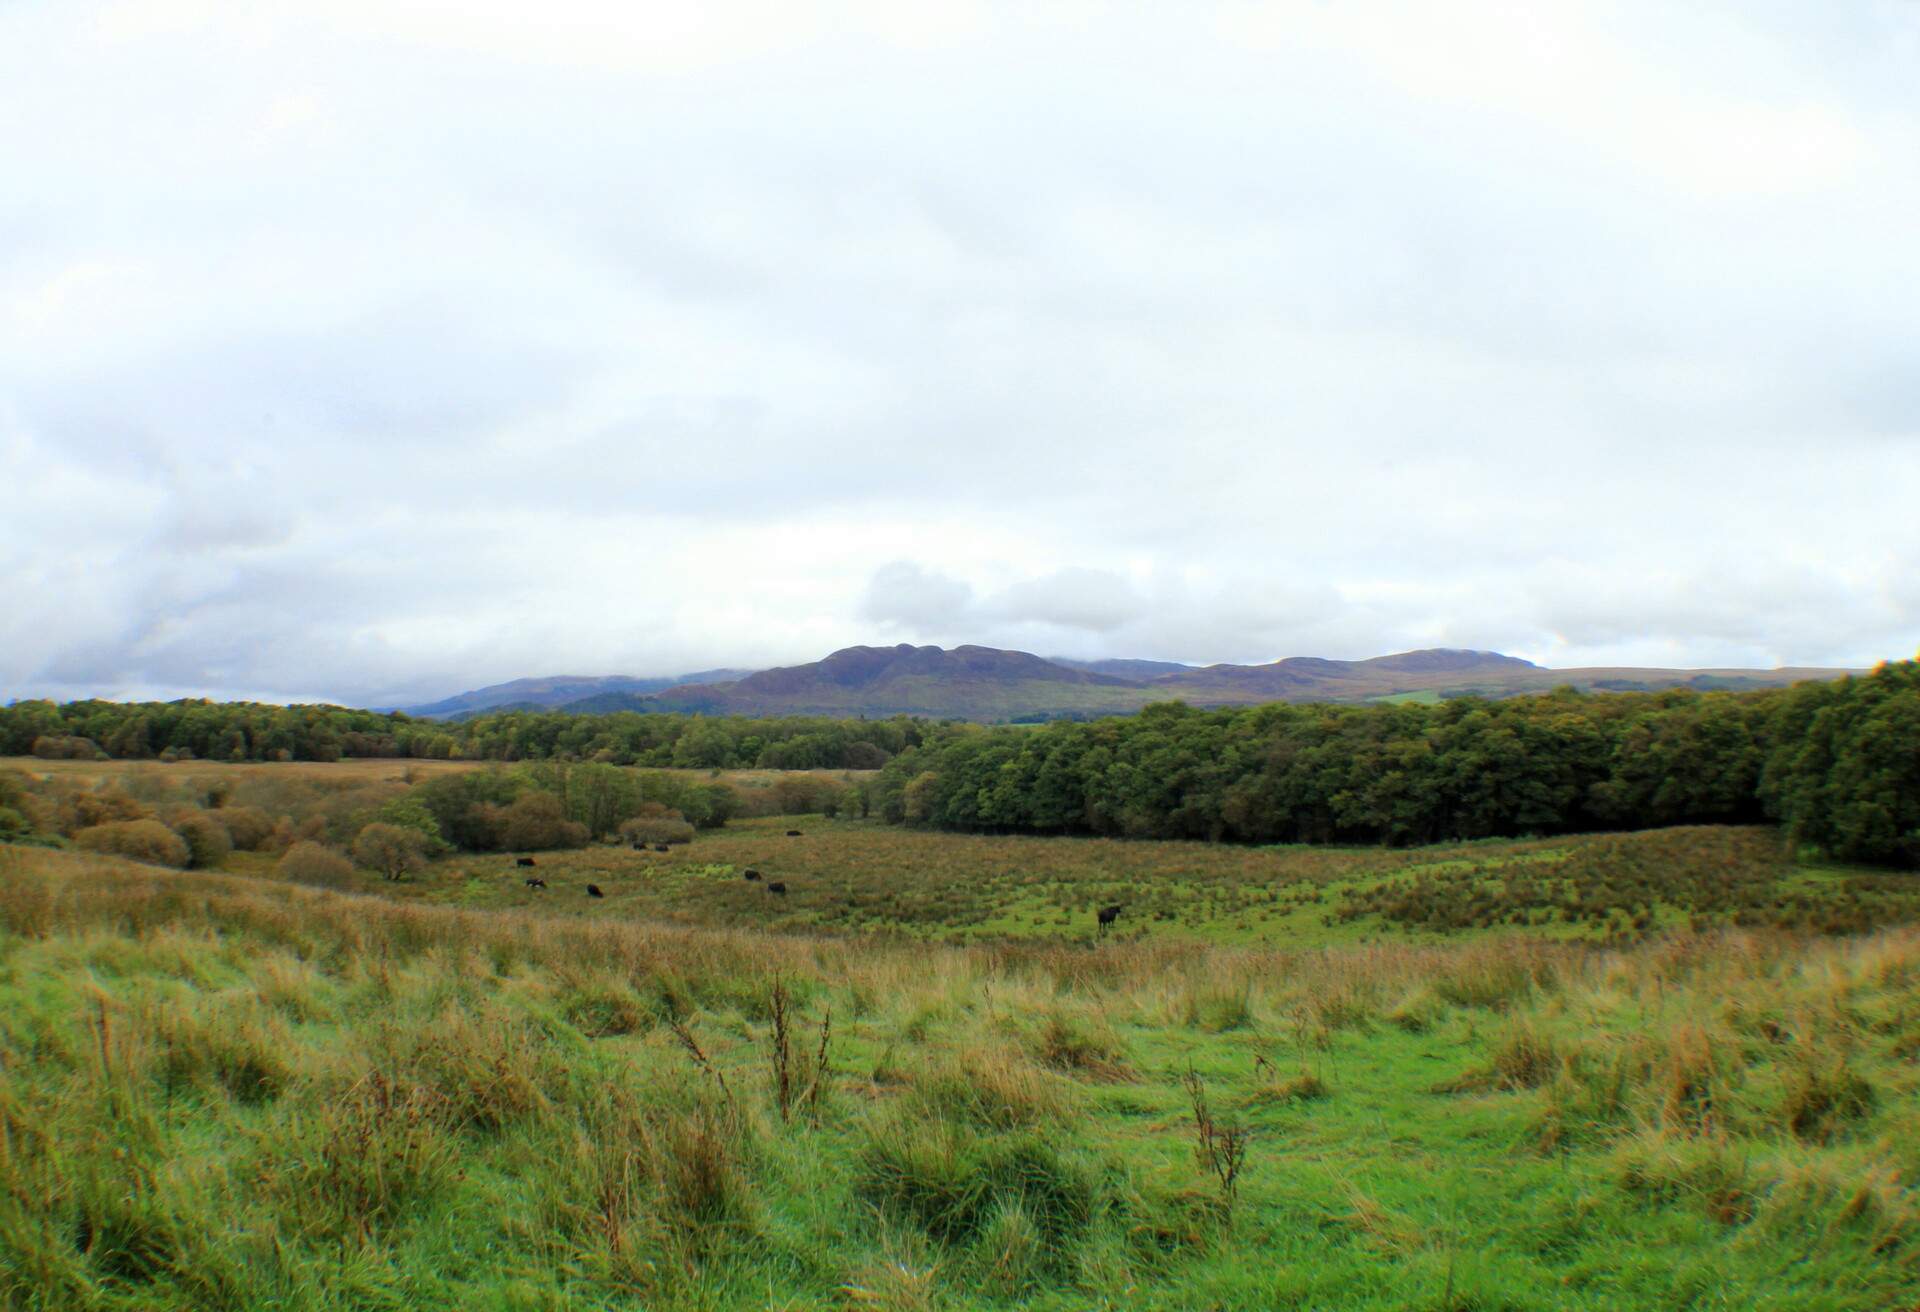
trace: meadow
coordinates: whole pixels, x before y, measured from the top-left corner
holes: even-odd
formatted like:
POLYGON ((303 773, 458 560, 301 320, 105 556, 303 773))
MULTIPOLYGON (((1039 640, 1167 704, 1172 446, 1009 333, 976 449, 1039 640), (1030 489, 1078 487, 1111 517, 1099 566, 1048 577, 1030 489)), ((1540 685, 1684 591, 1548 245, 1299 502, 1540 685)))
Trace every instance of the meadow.
MULTIPOLYGON (((577 840, 577 847, 484 852, 451 850, 391 882, 369 868, 335 874, 329 887, 473 909, 513 908, 692 925, 961 941, 1045 939, 1092 942, 1098 907, 1123 908, 1107 937, 1126 942, 1167 939, 1293 948, 1389 940, 1433 944, 1494 932, 1623 943, 1672 930, 1727 926, 1849 933, 1920 920, 1920 881, 1902 873, 1819 861, 1766 826, 1684 826, 1638 832, 1489 840, 1409 848, 962 834, 787 810, 801 782, 850 794, 873 775, 844 771, 656 771, 652 773, 730 789, 736 818, 665 843, 577 840), (588 901, 589 883, 606 896, 588 901), (516 864, 531 852, 532 872, 516 864)), ((167 818, 212 817, 236 828, 246 815, 261 838, 219 851, 215 869, 274 878, 295 835, 349 850, 355 832, 436 777, 498 771, 475 763, 370 761, 182 767, 149 763, 18 761, 10 777, 33 780, 49 827, 73 832, 101 806, 167 818)))
MULTIPOLYGON (((520 869, 513 854, 453 856, 386 890, 393 897, 477 908, 506 907, 723 927, 910 936, 938 940, 1185 941, 1293 947, 1384 941, 1439 943, 1496 932, 1618 943, 1679 927, 1742 926, 1847 931, 1920 920, 1920 881, 1908 875, 1790 860, 1776 831, 1755 827, 1706 827, 1535 840, 1498 840, 1415 849, 1236 846, 1190 842, 945 834, 811 815, 738 820, 662 852, 611 844, 538 854, 536 870, 520 869), (1113 927, 1100 936, 1094 912, 1112 904, 1123 908, 1113 927), (547 881, 544 890, 524 885, 530 872, 547 881), (601 901, 584 898, 589 882, 604 892, 601 901)), ((272 872, 271 857, 235 854, 227 868, 272 872)))
MULTIPOLYGON (((234 846, 200 869, 164 869, 54 838, 0 845, 0 1305, 30 1309, 691 1308, 1887 1309, 1920 1302, 1920 934, 1912 876, 1809 862, 1766 827, 1703 827, 1394 850, 944 834, 818 814, 746 816, 670 844, 594 844, 533 854, 454 852, 392 881, 362 868, 319 888, 289 877, 271 831, 344 834, 430 777, 404 762, 194 768, 39 762, 21 804, 56 828, 130 797, 184 834, 229 810, 234 846), (1124 902, 1115 932, 1095 933, 1094 908, 1124 902)), ((779 775, 737 780, 772 797, 779 775)))

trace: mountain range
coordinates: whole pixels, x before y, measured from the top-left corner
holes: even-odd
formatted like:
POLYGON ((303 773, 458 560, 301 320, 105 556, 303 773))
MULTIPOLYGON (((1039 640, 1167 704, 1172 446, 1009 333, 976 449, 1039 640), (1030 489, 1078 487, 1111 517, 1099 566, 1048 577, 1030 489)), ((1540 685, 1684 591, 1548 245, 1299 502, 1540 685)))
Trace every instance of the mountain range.
POLYGON ((1571 685, 1584 691, 1644 691, 1664 688, 1747 689, 1840 677, 1852 671, 1816 668, 1682 670, 1621 667, 1554 669, 1492 651, 1429 648, 1351 662, 1298 656, 1260 665, 1219 664, 1202 667, 1143 660, 1077 661, 970 645, 948 649, 903 644, 892 647, 849 647, 807 664, 756 671, 714 670, 672 679, 564 676, 511 681, 407 710, 426 718, 460 718, 495 709, 557 709, 580 712, 643 711, 761 716, 790 714, 873 717, 902 714, 996 722, 1129 713, 1155 701, 1176 700, 1207 707, 1286 702, 1430 701, 1465 695, 1501 697, 1571 685))
POLYGON ((671 677, 593 676, 553 676, 519 679, 464 692, 432 703, 399 709, 414 717, 434 719, 458 719, 492 709, 553 709, 599 695, 615 693, 639 696, 689 685, 738 680, 753 672, 748 670, 718 669, 671 677))

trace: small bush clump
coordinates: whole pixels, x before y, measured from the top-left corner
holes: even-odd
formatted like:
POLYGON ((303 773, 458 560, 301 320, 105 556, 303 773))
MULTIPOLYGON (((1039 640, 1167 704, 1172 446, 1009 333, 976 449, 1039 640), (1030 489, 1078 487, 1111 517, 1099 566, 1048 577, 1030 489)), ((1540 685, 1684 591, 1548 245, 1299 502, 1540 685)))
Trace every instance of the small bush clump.
POLYGON ((270 847, 274 836, 276 825, 275 819, 259 806, 226 806, 219 809, 219 820, 227 829, 234 849, 244 851, 260 851, 270 847))
POLYGON ((281 878, 304 884, 339 890, 351 889, 356 885, 353 864, 336 851, 318 842, 302 840, 292 843, 276 864, 275 873, 281 878))
POLYGON ((83 849, 125 857, 132 860, 179 869, 185 868, 191 860, 191 850, 187 841, 157 820, 137 819, 94 825, 79 830, 73 836, 75 843, 83 849))
POLYGON ((190 855, 189 865, 194 868, 217 868, 234 849, 230 834, 220 820, 204 811, 191 810, 173 819, 170 826, 187 844, 190 855))
POLYGON ((677 812, 670 811, 656 816, 637 816, 622 822, 618 832, 622 841, 628 844, 689 844, 695 836, 695 828, 677 812))

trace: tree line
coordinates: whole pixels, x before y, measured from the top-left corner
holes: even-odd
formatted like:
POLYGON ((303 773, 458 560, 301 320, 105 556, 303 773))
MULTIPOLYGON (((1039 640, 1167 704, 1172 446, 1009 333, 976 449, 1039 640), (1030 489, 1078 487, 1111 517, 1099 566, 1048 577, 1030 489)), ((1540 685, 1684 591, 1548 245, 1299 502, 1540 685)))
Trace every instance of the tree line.
POLYGON ((764 719, 627 712, 581 714, 558 711, 504 711, 457 722, 438 722, 390 713, 323 705, 284 706, 191 699, 160 703, 19 701, 0 709, 0 755, 20 756, 256 762, 277 761, 334 761, 347 758, 467 759, 485 761, 576 761, 656 768, 874 769, 923 739, 926 725, 903 717, 869 721, 798 717, 764 719))
POLYGON ((958 830, 1298 843, 1394 844, 1712 823, 1781 822, 1795 838, 1847 860, 1920 866, 1920 664, 1890 663, 1865 676, 1758 692, 1581 693, 1571 689, 1498 701, 1464 698, 1433 705, 1278 704, 1214 711, 1160 703, 1130 717, 1029 728, 930 727, 926 740, 891 759, 870 788, 869 806, 886 820, 958 830))
MULTIPOLYGON (((1165 702, 1128 717, 999 728, 897 717, 878 721, 505 711, 451 724, 341 707, 206 703, 19 702, 0 710, 0 753, 247 761, 395 757, 689 768, 880 769, 856 799, 860 813, 943 829, 1242 841, 1413 845, 1438 841, 1711 823, 1782 823, 1793 837, 1844 859, 1920 867, 1920 664, 1904 660, 1855 678, 1754 692, 1552 693, 1494 701, 1466 697, 1432 705, 1277 704, 1209 712, 1165 702)), ((462 814, 508 801, 462 796, 462 814)), ((688 820, 698 824, 699 801, 675 798, 688 820)), ((437 828, 464 824, 448 812, 437 828)))

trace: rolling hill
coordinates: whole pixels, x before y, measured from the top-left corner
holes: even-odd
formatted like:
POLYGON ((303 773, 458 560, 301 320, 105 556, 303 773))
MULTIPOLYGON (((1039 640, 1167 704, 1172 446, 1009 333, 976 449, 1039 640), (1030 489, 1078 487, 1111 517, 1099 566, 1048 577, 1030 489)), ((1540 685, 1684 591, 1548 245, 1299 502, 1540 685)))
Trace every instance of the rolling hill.
POLYGON ((884 716, 898 714, 1002 721, 1023 716, 1099 712, 1124 713, 1144 705, 1143 684, 1108 674, 1069 668, 1028 653, 972 646, 951 649, 903 644, 893 647, 850 647, 808 664, 764 670, 737 681, 676 688, 648 696, 617 694, 594 698, 590 710, 626 709, 750 715, 797 714, 884 716))
POLYGON ((737 680, 687 684, 653 693, 613 690, 566 706, 576 711, 673 711, 706 714, 881 716, 899 714, 992 721, 1126 713, 1156 701, 1179 699, 1198 706, 1250 705, 1266 702, 1364 702, 1403 697, 1508 696, 1569 685, 1587 691, 1646 690, 1671 687, 1754 688, 1836 677, 1848 671, 1806 668, 1770 670, 1552 669, 1496 652, 1430 648, 1350 662, 1299 656, 1261 665, 1220 664, 1199 668, 1147 661, 1055 662, 1031 654, 974 646, 950 649, 903 644, 895 647, 851 647, 812 663, 761 671, 737 680))
POLYGON ((750 671, 718 669, 671 677, 593 676, 550 676, 519 679, 464 692, 426 705, 401 708, 406 714, 425 719, 453 719, 486 711, 506 709, 554 708, 610 693, 640 695, 691 685, 740 679, 750 671))

